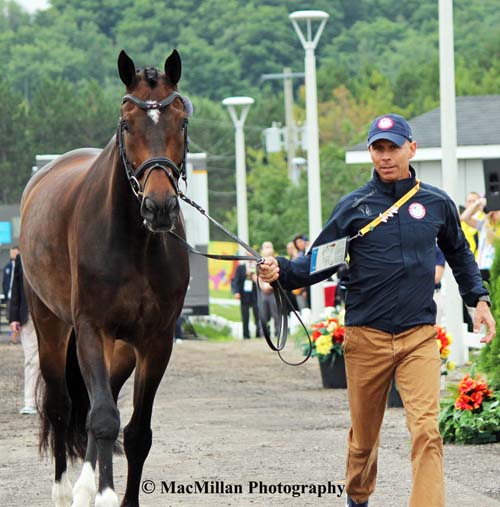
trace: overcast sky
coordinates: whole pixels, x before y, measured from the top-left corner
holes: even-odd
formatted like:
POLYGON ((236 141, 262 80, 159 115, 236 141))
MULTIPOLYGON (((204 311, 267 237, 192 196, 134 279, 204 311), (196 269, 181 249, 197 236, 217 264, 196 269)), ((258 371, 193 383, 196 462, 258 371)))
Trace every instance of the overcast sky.
POLYGON ((21 5, 28 11, 32 13, 37 10, 47 8, 49 5, 49 0, 16 0, 17 3, 21 5))

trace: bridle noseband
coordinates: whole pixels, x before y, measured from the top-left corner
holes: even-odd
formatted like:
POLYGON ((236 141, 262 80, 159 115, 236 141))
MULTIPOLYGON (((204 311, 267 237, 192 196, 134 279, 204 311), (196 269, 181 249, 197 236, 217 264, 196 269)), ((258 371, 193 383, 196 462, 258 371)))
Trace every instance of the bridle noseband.
MULTIPOLYGON (((126 172, 127 178, 136 197, 142 202, 143 190, 139 182, 139 178, 146 172, 146 181, 153 169, 157 168, 163 170, 166 174, 175 190, 177 196, 179 194, 178 179, 182 177, 186 181, 186 163, 188 148, 187 119, 184 128, 184 151, 183 158, 179 167, 170 159, 166 157, 154 157, 147 160, 134 170, 127 158, 124 141, 124 131, 126 123, 124 119, 120 118, 117 130, 118 145, 120 156, 126 172)), ((189 115, 193 109, 188 99, 177 92, 173 92, 161 101, 144 101, 130 94, 126 94, 122 100, 122 105, 126 102, 131 102, 143 110, 160 110, 169 106, 176 98, 180 98, 183 102, 189 115)))

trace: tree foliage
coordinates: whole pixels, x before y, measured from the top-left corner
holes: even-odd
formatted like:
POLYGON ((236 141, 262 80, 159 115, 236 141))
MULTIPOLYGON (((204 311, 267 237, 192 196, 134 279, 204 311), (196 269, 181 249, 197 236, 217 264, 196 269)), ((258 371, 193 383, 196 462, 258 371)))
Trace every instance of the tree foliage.
MULTIPOLYGON (((167 55, 177 46, 184 64, 180 90, 192 96, 196 112, 190 124, 191 150, 208 152, 210 211, 221 221, 236 205, 234 173, 234 127, 220 100, 231 95, 249 95, 256 98, 245 125, 248 160, 249 207, 252 241, 271 239, 282 247, 287 236, 307 230, 306 176, 298 187, 292 187, 286 178, 285 153, 265 158, 261 132, 274 121, 284 121, 282 81, 261 81, 262 74, 281 72, 286 65, 296 71, 303 71, 304 51, 289 20, 288 13, 305 8, 302 0, 180 0, 157 3, 150 0, 51 0, 51 8, 31 16, 12 0, 0 0, 0 90, 2 94, 0 126, 3 143, 0 154, 1 181, 0 202, 17 202, 37 153, 60 152, 84 146, 102 147, 114 133, 123 87, 117 76, 116 58, 123 47, 139 66, 153 65, 162 68, 167 55), (265 193, 286 201, 273 210, 265 193)), ((313 7, 331 14, 316 51, 320 130, 323 219, 327 218, 339 197, 370 177, 365 170, 344 165, 344 149, 363 140, 372 117, 391 110, 412 117, 438 105, 439 97, 437 1, 433 0, 337 0, 316 0, 313 7)), ((500 89, 500 12, 496 0, 455 0, 456 84, 458 94, 494 94, 500 89)), ((303 80, 294 80, 296 100, 295 119, 305 121, 305 104, 303 80)), ((212 238, 223 239, 213 229, 212 238)))

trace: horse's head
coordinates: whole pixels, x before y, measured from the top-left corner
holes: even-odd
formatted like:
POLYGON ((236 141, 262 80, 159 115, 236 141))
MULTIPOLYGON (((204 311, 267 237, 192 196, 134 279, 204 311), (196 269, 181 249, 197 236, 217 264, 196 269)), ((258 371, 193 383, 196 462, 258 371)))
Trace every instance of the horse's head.
POLYGON ((122 113, 117 135, 122 162, 133 190, 141 201, 140 211, 145 224, 152 232, 167 231, 174 227, 180 211, 179 203, 177 198, 179 179, 185 175, 185 168, 187 148, 187 120, 193 109, 189 101, 177 92, 177 84, 181 75, 181 58, 175 49, 166 60, 163 73, 151 68, 136 70, 134 63, 124 51, 119 54, 118 65, 120 77, 126 87, 126 94, 123 99, 122 113))

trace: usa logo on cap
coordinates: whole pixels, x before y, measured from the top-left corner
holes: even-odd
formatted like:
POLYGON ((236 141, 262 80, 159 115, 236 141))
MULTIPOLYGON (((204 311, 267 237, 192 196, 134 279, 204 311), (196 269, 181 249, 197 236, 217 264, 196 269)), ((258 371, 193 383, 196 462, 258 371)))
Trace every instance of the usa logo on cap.
POLYGON ((394 125, 394 121, 392 118, 388 117, 384 117, 379 120, 377 125, 378 127, 379 128, 384 130, 392 128, 394 125))

